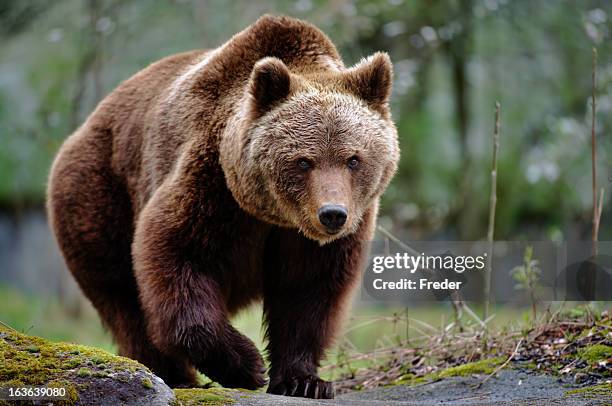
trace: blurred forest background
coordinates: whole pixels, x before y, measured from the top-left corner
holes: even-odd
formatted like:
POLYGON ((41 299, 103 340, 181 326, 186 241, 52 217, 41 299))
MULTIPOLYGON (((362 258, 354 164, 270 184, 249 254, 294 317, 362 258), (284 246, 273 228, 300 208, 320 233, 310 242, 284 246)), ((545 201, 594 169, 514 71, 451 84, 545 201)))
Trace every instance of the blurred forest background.
MULTIPOLYGON (((53 157, 63 140, 79 125, 109 91, 143 67, 167 55, 191 49, 216 47, 264 13, 284 14, 307 19, 325 31, 338 47, 348 66, 377 50, 388 51, 395 65, 395 78, 392 108, 399 132, 402 154, 400 170, 383 199, 380 224, 405 239, 479 240, 486 237, 495 100, 502 104, 502 130, 499 162, 496 240, 589 240, 592 201, 590 137, 591 51, 595 46, 599 53, 597 86, 598 182, 606 191, 599 240, 612 239, 610 204, 612 173, 612 3, 608 1, 410 0, 294 0, 252 1, 202 0, 0 0, 0 320, 39 335, 110 347, 110 340, 70 279, 46 224, 44 208, 46 178, 53 157)), ((238 323, 258 335, 259 318, 245 316, 238 323)), ((435 309, 422 309, 422 318, 436 317, 435 309)), ((500 317, 501 324, 515 316, 500 317)), ((361 313, 379 311, 363 307, 361 313)))

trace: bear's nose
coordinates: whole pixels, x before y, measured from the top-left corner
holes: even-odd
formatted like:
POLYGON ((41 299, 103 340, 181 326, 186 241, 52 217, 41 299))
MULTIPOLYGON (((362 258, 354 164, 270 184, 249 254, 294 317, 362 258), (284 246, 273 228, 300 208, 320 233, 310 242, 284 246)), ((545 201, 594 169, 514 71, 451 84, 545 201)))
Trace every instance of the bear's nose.
POLYGON ((345 224, 347 217, 348 213, 345 207, 340 205, 326 205, 319 208, 318 212, 318 216, 320 221, 326 228, 328 232, 336 232, 345 224))

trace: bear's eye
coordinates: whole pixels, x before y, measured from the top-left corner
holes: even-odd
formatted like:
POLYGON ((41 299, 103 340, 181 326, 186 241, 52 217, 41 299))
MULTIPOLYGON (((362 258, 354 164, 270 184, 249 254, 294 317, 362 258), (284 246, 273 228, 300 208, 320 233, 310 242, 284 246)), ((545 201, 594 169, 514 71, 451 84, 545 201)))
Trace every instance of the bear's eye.
POLYGON ((350 160, 347 161, 347 165, 349 169, 357 169, 359 165, 359 160, 357 156, 354 156, 348 159, 350 160))
POLYGON ((306 171, 310 169, 311 168, 311 164, 310 161, 304 158, 298 159, 297 164, 297 165, 301 170, 306 171))

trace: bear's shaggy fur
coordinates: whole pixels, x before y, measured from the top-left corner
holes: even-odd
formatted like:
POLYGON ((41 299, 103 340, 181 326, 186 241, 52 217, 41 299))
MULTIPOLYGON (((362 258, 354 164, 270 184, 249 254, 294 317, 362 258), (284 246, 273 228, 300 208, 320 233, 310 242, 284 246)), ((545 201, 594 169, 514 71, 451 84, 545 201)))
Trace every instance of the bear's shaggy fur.
POLYGON ((229 324, 229 317, 256 300, 263 299, 270 366, 268 392, 318 398, 332 398, 332 386, 317 377, 317 367, 332 339, 357 279, 374 229, 379 198, 394 173, 399 155, 396 131, 387 108, 391 89, 391 65, 387 55, 378 53, 351 68, 345 68, 332 42, 309 23, 285 17, 265 16, 215 50, 177 54, 153 64, 126 81, 102 101, 84 124, 65 141, 52 167, 48 191, 48 215, 68 267, 116 340, 121 354, 141 361, 173 386, 196 385, 195 368, 226 387, 258 388, 266 383, 264 363, 254 344, 229 324))

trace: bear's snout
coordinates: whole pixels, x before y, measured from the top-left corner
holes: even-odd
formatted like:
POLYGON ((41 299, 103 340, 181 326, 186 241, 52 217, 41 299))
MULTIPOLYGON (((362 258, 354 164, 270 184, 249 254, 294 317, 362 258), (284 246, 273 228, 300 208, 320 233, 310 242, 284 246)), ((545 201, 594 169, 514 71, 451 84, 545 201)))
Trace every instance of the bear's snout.
POLYGON ((337 233, 343 226, 346 222, 348 215, 348 211, 344 206, 340 205, 323 205, 317 212, 319 220, 326 229, 328 233, 333 234, 337 233))

